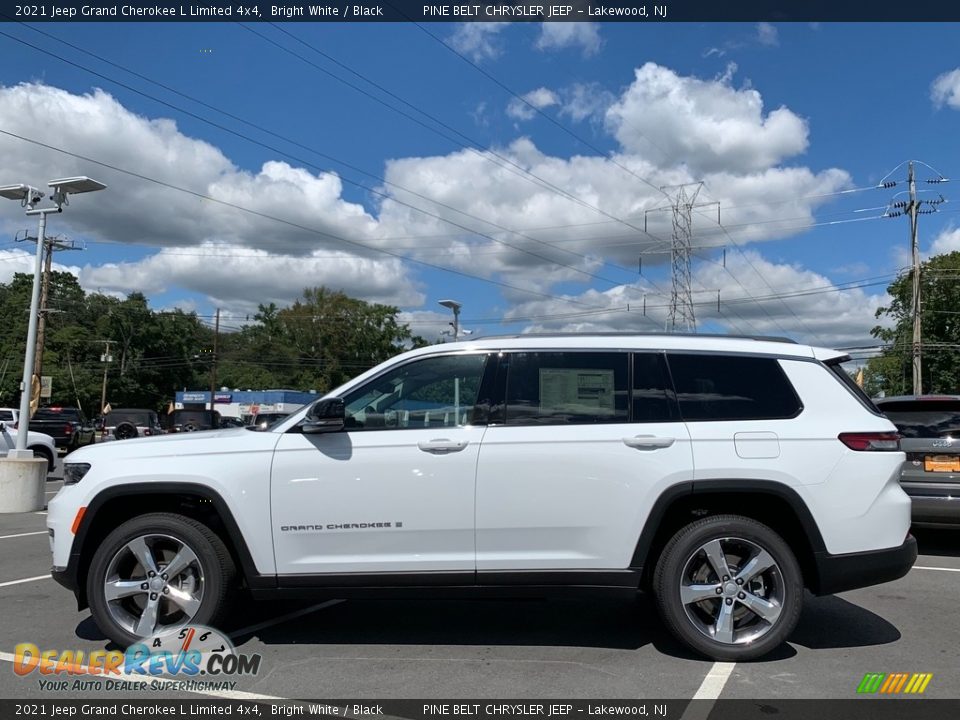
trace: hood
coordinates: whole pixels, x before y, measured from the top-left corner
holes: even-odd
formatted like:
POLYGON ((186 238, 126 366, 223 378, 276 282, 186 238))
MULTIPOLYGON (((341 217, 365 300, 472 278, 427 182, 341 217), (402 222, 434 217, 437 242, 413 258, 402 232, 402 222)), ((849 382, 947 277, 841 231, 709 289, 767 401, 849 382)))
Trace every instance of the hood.
POLYGON ((90 462, 108 460, 112 458, 157 458, 199 454, 211 454, 256 449, 272 449, 280 439, 280 434, 271 432, 256 432, 242 428, 227 428, 215 430, 177 433, 111 441, 81 448, 69 454, 69 462, 90 462))

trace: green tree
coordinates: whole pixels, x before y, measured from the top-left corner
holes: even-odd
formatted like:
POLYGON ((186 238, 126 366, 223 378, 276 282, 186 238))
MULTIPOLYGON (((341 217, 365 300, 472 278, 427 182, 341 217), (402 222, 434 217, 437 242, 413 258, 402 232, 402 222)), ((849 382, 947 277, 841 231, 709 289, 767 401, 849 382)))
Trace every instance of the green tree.
MULTIPOLYGON (((960 251, 933 257, 921 265, 921 329, 923 354, 922 359, 922 389, 924 393, 960 393, 960 251)), ((912 394, 912 287, 913 277, 912 272, 898 278, 887 288, 892 299, 889 306, 877 309, 876 317, 891 320, 891 325, 874 327, 872 335, 887 344, 887 349, 878 357, 868 361, 865 377, 867 391, 875 395, 882 391, 889 395, 912 394)))

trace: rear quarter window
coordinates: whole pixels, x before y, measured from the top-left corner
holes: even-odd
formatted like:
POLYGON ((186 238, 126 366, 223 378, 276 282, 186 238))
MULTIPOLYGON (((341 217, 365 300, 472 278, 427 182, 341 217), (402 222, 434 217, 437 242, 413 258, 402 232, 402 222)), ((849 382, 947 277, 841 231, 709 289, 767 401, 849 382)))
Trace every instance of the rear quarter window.
POLYGON ((794 418, 802 411, 802 403, 776 358, 724 355, 669 353, 667 357, 675 388, 682 418, 686 421, 762 420, 794 418))

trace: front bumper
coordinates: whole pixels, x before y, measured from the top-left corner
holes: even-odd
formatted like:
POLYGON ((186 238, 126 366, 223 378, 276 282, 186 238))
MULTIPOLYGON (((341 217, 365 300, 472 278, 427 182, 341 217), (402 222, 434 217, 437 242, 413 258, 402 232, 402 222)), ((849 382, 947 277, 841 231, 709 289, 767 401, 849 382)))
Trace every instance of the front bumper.
POLYGON ((888 582, 901 578, 909 572, 917 558, 918 552, 916 539, 909 534, 903 544, 892 548, 845 554, 834 555, 824 552, 815 553, 814 557, 816 566, 817 584, 811 589, 818 595, 826 595, 888 582))

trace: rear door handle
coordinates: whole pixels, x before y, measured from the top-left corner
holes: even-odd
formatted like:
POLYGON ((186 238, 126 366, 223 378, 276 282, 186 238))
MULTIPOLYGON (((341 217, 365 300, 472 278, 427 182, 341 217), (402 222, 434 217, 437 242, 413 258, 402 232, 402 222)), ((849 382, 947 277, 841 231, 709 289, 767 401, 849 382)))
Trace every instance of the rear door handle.
POLYGON ((418 446, 421 451, 437 454, 445 454, 459 452, 465 449, 469 444, 469 440, 455 441, 441 438, 418 442, 418 446))
POLYGON ((650 435, 637 435, 639 436, 625 437, 622 439, 625 445, 640 450, 653 450, 667 448, 674 444, 676 438, 670 437, 661 437, 650 435))

